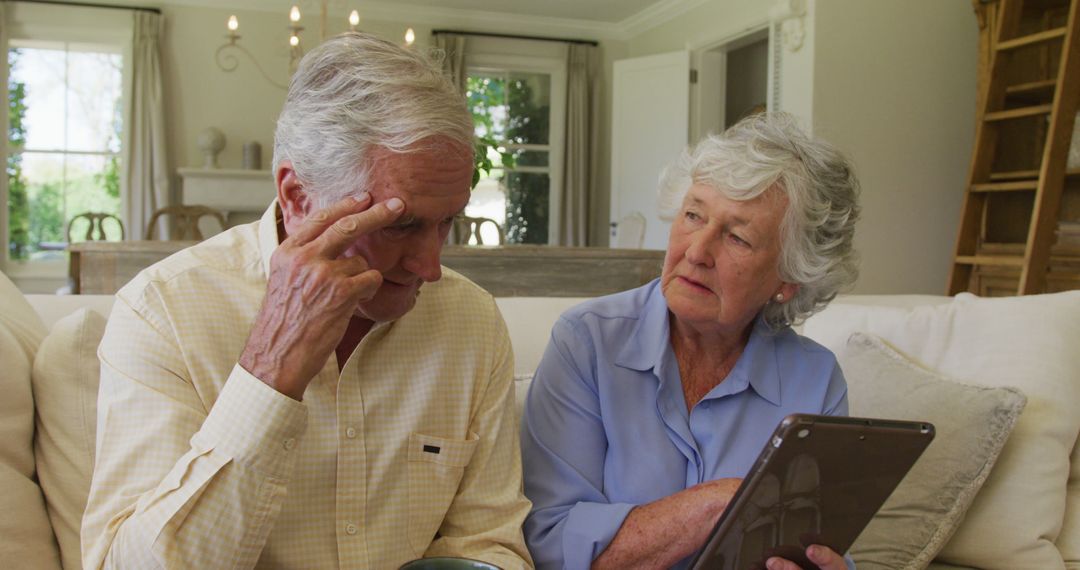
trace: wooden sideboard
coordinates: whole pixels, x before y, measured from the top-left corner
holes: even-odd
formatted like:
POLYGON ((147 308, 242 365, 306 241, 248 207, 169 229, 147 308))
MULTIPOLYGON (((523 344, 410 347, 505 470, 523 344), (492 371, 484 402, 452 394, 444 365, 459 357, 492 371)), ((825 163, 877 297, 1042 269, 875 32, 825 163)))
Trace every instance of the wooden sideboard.
MULTIPOLYGON (((636 287, 660 276, 664 251, 519 245, 493 247, 447 246, 443 249, 442 264, 463 274, 498 297, 531 296, 562 297, 588 297, 612 293, 636 287)), ((70 246, 70 274, 74 293, 88 294, 113 294, 144 268, 194 243, 185 241, 127 241, 123 242, 82 242, 70 246)))

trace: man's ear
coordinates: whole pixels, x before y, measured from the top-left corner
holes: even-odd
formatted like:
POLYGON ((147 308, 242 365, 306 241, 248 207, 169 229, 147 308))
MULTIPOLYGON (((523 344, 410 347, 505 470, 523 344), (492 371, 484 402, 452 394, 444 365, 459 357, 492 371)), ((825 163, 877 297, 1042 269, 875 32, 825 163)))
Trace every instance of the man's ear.
POLYGON ((289 160, 282 160, 278 165, 275 171, 275 179, 277 190, 277 200, 282 213, 282 221, 287 235, 295 233, 310 213, 312 208, 312 204, 289 160))

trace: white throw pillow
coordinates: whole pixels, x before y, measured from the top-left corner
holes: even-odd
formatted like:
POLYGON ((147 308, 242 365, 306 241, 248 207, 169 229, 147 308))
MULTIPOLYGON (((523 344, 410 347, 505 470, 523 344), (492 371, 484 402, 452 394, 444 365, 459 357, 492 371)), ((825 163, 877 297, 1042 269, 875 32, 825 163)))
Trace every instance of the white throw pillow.
POLYGON ((908 308, 872 307, 835 303, 805 323, 805 334, 837 352, 851 333, 859 330, 874 334, 929 369, 974 384, 997 387, 1016 386, 1028 397, 1027 405, 987 482, 975 499, 961 527, 938 556, 942 561, 953 565, 1008 569, 1024 568, 1055 569, 1080 559, 1080 495, 1080 468, 1069 470, 1080 465, 1076 444, 1080 428, 1080 291, 1054 294, 984 300, 966 293, 943 305, 908 308))
POLYGON ((41 485, 45 493, 49 516, 58 541, 64 568, 68 570, 81 568, 80 527, 88 496, 95 449, 96 409, 100 367, 96 352, 104 333, 106 318, 85 308, 57 321, 39 348, 33 371, 33 387, 37 410, 35 454, 41 485))
POLYGON ((985 482, 1025 405, 1026 398, 1016 389, 973 386, 954 382, 919 367, 879 339, 856 332, 837 356, 848 383, 851 416, 912 420, 931 422, 936 428, 935 439, 854 544, 850 552, 860 570, 920 570, 926 567, 954 533, 979 490, 985 482))
POLYGON ((34 404, 30 381, 31 364, 45 330, 37 316, 14 285, 0 272, 0 362, 4 368, 0 376, 0 457, 0 565, 47 569, 60 567, 60 559, 55 537, 49 522, 42 491, 37 482, 33 449, 34 419, 34 404))

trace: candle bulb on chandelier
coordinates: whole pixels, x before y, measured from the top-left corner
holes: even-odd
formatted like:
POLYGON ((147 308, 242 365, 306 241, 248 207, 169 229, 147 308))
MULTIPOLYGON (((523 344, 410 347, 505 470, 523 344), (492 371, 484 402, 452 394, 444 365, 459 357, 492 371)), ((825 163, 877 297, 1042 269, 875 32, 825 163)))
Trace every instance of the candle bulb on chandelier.
POLYGON ((230 32, 236 32, 238 29, 238 21, 237 16, 231 15, 228 20, 227 27, 230 32))
POLYGON ((355 31, 356 27, 359 23, 359 15, 357 10, 352 10, 348 18, 349 26, 350 24, 350 31, 355 31))
POLYGON ((291 22, 296 23, 300 21, 301 17, 300 12, 298 6, 294 5, 290 11, 289 17, 291 22))
POLYGON ((405 43, 407 47, 411 47, 415 40, 415 33, 411 27, 406 30, 405 37, 405 43))
POLYGON ((293 47, 297 47, 299 44, 300 40, 298 36, 294 34, 292 34, 289 39, 289 44, 293 47))

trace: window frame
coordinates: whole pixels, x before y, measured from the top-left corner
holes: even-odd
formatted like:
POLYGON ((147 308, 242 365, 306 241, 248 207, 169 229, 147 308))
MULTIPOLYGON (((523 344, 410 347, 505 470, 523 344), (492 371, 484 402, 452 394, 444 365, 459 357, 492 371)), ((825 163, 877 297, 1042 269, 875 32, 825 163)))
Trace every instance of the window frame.
MULTIPOLYGON (((60 42, 86 47, 97 46, 122 56, 122 82, 121 103, 123 118, 120 146, 120 175, 121 219, 128 227, 127 213, 129 198, 126 164, 129 154, 132 78, 132 45, 133 19, 129 11, 50 5, 17 3, 8 3, 5 41, 2 46, 4 53, 0 75, 2 96, 5 107, 3 115, 5 138, 2 158, 5 165, 10 150, 7 143, 7 133, 10 127, 10 118, 7 112, 9 72, 7 61, 7 53, 13 43, 60 42)), ((69 260, 24 261, 11 259, 9 248, 9 197, 6 173, 0 185, 0 251, 0 269, 12 279, 51 281, 62 284, 68 273, 69 260)))
MULTIPOLYGON (((469 54, 466 60, 466 74, 470 76, 476 73, 541 73, 550 75, 550 103, 548 157, 549 167, 514 167, 506 171, 549 173, 549 200, 548 245, 558 245, 562 218, 562 193, 565 153, 566 102, 567 84, 567 65, 566 58, 491 54, 469 54)), ((514 145, 507 147, 526 150, 539 150, 536 145, 514 145)))

